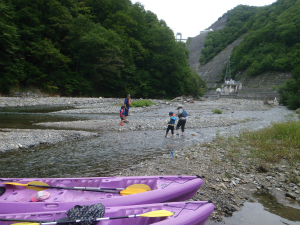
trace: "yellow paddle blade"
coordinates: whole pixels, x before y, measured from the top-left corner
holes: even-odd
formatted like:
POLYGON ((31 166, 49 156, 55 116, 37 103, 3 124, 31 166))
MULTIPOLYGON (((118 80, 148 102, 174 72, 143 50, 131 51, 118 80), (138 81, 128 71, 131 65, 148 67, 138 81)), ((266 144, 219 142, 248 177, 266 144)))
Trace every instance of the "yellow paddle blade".
POLYGON ((26 187, 26 189, 37 190, 35 191, 40 191, 48 189, 47 187, 36 187, 33 185, 36 185, 49 186, 49 185, 43 182, 37 181, 32 181, 28 183, 26 187), (33 186, 31 186, 32 184, 33 186))
POLYGON ((26 184, 11 182, 4 182, 4 184, 19 186, 25 186, 27 190, 28 189, 34 190, 41 191, 49 188, 45 187, 34 187, 35 184, 36 185, 49 186, 49 185, 43 182, 37 181, 32 181, 26 184), (33 186, 29 186, 32 185, 33 185, 33 186))
POLYGON ((140 193, 148 191, 144 189, 132 188, 128 188, 130 189, 127 189, 120 191, 120 194, 123 195, 128 195, 140 193))
POLYGON ((144 184, 134 184, 129 186, 125 189, 131 188, 144 189, 147 191, 151 191, 151 189, 148 185, 144 184))
POLYGON ((4 184, 12 185, 21 186, 26 186, 29 184, 25 184, 10 182, 4 182, 4 184))
POLYGON ((165 217, 172 216, 173 214, 172 212, 165 210, 156 210, 158 211, 153 211, 145 213, 140 215, 142 217, 165 217))

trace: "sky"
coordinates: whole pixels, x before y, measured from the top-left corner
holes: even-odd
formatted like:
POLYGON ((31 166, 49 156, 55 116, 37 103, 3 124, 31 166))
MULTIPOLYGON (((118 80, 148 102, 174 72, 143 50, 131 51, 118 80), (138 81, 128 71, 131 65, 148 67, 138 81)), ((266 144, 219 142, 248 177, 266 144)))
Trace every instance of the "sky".
POLYGON ((185 39, 189 37, 194 37, 217 21, 219 17, 220 17, 229 10, 232 9, 238 5, 261 6, 269 5, 277 1, 275 0, 131 0, 133 4, 137 2, 141 3, 144 6, 145 10, 149 10, 156 14, 159 20, 164 20, 167 24, 173 31, 175 36, 179 31, 182 35, 182 38, 185 39))

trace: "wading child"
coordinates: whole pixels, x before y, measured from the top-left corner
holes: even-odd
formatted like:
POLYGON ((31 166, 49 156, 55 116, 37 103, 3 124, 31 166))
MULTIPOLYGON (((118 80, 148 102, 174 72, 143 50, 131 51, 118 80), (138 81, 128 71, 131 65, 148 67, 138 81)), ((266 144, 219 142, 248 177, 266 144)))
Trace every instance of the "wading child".
POLYGON ((125 115, 125 106, 121 106, 121 109, 119 110, 120 112, 120 117, 121 121, 120 125, 123 126, 124 125, 125 115))
POLYGON ((176 127, 177 134, 179 137, 179 129, 181 126, 182 136, 184 136, 184 132, 186 121, 187 114, 186 109, 185 111, 183 107, 180 103, 177 108, 178 112, 178 114, 177 114, 179 119, 176 127))
POLYGON ((173 112, 169 112, 169 114, 170 118, 168 122, 168 126, 166 132, 165 138, 167 138, 167 136, 170 129, 171 131, 171 133, 174 140, 174 130, 175 122, 177 119, 175 115, 174 116, 173 112))

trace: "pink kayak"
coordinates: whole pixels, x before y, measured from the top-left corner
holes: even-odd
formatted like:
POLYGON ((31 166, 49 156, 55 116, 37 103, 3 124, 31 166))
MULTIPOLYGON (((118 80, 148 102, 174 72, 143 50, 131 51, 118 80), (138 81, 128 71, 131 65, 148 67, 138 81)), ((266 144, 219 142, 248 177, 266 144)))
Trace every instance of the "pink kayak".
POLYGON ((107 206, 118 206, 146 204, 161 202, 182 201, 191 199, 203 183, 202 179, 196 176, 138 176, 134 177, 98 177, 74 178, 0 178, 0 214, 53 211, 59 211, 69 209, 76 205, 87 205, 101 203, 107 206), (45 199, 40 200, 36 202, 31 202, 32 197, 39 192, 34 188, 40 184, 47 187, 41 188, 50 195, 45 199))
MULTIPOLYGON (((126 206, 106 207, 103 217, 94 219, 97 221, 96 225, 135 225, 133 224, 142 225, 151 225, 149 224, 158 225, 203 225, 208 219, 214 209, 214 205, 206 201, 192 201, 188 202, 182 202, 160 203, 126 206)), ((48 211, 50 212, 27 213, 0 214, 0 225, 8 225, 20 222, 36 222, 42 225, 62 224, 63 221, 70 221, 65 211, 48 211)), ((79 225, 82 220, 78 220, 77 223, 79 225)))

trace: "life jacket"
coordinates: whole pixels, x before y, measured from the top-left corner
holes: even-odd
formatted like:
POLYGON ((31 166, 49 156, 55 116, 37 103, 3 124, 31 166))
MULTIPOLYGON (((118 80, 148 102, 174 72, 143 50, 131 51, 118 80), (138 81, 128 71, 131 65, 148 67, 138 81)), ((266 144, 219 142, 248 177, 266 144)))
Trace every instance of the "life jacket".
POLYGON ((125 110, 123 109, 118 110, 120 111, 120 117, 126 116, 125 115, 125 110))
POLYGON ((128 101, 128 105, 131 106, 131 102, 129 98, 128 101))
POLYGON ((170 120, 168 124, 175 124, 175 122, 177 119, 174 113, 170 118, 170 120))

